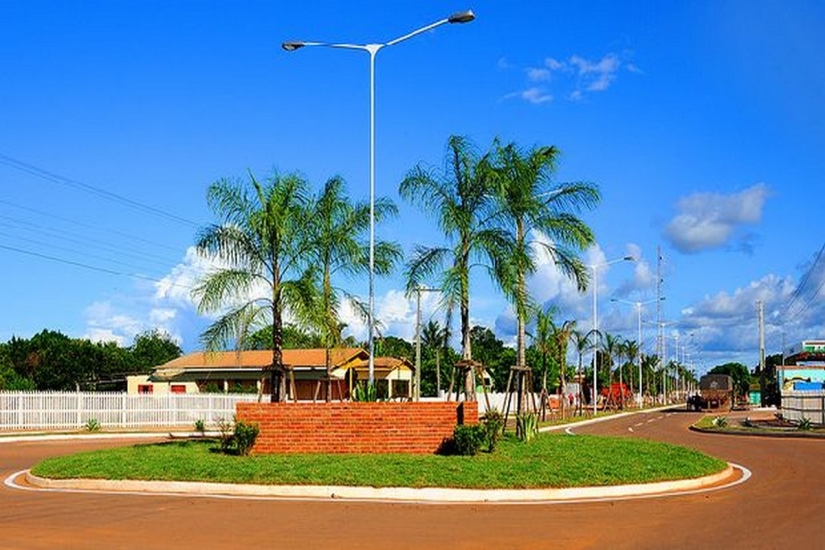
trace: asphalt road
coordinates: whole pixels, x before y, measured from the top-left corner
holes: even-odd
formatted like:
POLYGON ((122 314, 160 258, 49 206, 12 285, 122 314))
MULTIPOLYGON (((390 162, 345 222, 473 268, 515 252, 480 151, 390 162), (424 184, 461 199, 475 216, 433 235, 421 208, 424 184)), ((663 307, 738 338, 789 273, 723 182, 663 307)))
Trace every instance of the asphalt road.
MULTIPOLYGON (((733 488, 690 495, 585 503, 473 505, 365 503, 360 502, 259 500, 148 495, 66 493, 0 487, 0 548, 4 549, 301 548, 393 548, 507 549, 526 548, 687 548, 696 549, 758 548, 825 549, 822 525, 825 495, 822 467, 825 462, 825 440, 781 439, 700 434, 686 430, 700 415, 686 412, 656 412, 635 415, 575 429, 575 433, 597 433, 662 440, 689 446, 749 468, 753 475, 748 481, 733 488)), ((125 442, 28 442, 0 444, 0 474, 3 478, 33 465, 43 457, 121 444, 125 442)))

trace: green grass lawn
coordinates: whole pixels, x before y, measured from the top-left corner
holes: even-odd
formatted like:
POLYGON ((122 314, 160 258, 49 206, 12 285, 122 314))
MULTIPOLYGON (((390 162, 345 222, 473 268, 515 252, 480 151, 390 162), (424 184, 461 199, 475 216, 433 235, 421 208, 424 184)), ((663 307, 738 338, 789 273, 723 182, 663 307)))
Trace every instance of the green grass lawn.
POLYGON ((241 457, 216 453, 217 442, 210 440, 188 440, 94 451, 70 456, 47 459, 33 469, 34 475, 58 479, 81 478, 198 481, 257 484, 320 485, 392 487, 525 488, 553 488, 641 483, 698 477, 718 472, 726 466, 724 462, 693 450, 658 442, 634 439, 560 434, 541 434, 528 444, 507 437, 493 453, 482 453, 473 457, 426 455, 274 455, 241 457))

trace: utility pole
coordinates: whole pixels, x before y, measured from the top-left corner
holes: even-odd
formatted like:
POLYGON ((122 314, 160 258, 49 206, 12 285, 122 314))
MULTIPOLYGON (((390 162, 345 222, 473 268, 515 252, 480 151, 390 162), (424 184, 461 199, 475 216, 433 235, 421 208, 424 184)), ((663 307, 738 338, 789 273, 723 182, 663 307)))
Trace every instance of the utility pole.
MULTIPOLYGON (((420 401, 421 367, 421 292, 440 292, 440 289, 422 287, 418 285, 415 289, 417 297, 416 336, 416 363, 415 367, 413 397, 414 401, 420 401)), ((437 372, 437 383, 436 396, 440 388, 440 373, 437 372)))
POLYGON ((760 403, 763 407, 765 404, 765 346, 764 323, 764 304, 760 299, 757 303, 758 319, 759 341, 759 363, 758 370, 760 389, 760 403))
POLYGON ((761 300, 756 302, 757 306, 758 314, 759 342, 759 372, 762 373, 765 368, 765 345, 764 322, 764 305, 761 300))
POLYGON ((662 385, 663 401, 666 401, 665 377, 666 366, 663 357, 663 342, 664 330, 662 320, 662 287, 663 279, 661 273, 662 258, 660 244, 657 248, 657 318, 656 320, 657 332, 656 353, 661 363, 662 371, 662 385))

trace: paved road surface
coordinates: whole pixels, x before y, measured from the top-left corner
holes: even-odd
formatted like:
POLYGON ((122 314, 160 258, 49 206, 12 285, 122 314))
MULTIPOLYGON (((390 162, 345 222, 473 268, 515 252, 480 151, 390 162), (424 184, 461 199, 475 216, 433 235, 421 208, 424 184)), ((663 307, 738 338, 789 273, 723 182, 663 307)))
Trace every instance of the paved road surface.
MULTIPOLYGON (((754 477, 735 488, 687 496, 579 504, 467 505, 354 503, 337 501, 311 502, 244 500, 162 496, 59 493, 0 488, 0 549, 12 549, 295 548, 446 548, 455 549, 580 548, 619 549, 623 548, 760 549, 764 548, 825 549, 822 520, 825 509, 825 440, 775 439, 698 434, 686 430, 700 415, 686 412, 657 412, 635 415, 573 430, 577 433, 601 433, 663 440, 691 446, 751 469, 754 477)), ((0 474, 5 479, 10 473, 27 468, 43 457, 122 443, 100 442, 49 442, 0 444, 0 474)))

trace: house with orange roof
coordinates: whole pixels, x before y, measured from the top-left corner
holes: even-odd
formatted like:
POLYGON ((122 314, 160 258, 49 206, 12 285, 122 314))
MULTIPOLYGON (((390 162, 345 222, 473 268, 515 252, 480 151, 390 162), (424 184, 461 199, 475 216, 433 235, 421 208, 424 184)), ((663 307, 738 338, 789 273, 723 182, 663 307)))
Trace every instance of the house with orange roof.
MULTIPOLYGON (((270 392, 270 371, 272 360, 272 350, 249 350, 245 351, 197 352, 182 356, 157 367, 145 380, 134 380, 129 387, 130 393, 185 393, 270 392)), ((325 398, 327 349, 283 349, 283 363, 286 369, 288 398, 292 400, 316 400, 325 398)), ((329 350, 331 366, 331 399, 348 399, 352 388, 358 381, 367 380, 369 375, 369 353, 362 348, 338 348, 329 350)), ((380 397, 409 397, 411 393, 411 381, 414 368, 410 362, 402 359, 379 357, 374 360, 374 376, 380 397)))

